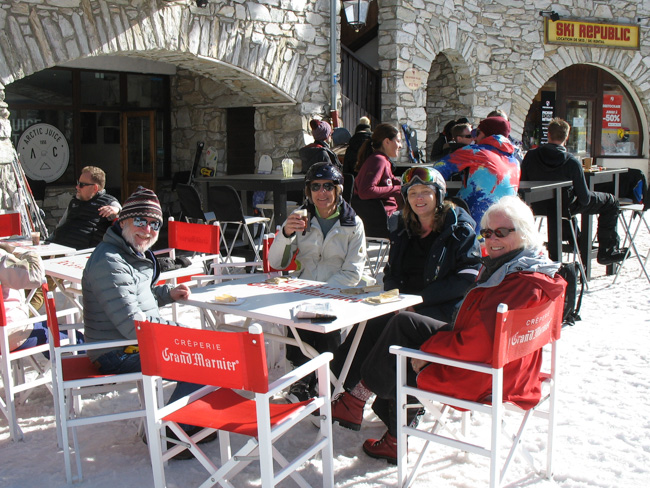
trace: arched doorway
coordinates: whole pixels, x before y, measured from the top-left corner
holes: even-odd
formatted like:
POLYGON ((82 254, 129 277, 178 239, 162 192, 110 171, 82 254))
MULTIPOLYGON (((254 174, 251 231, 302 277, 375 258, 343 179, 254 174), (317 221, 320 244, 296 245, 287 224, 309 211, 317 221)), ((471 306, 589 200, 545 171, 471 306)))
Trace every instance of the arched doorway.
POLYGON ((433 144, 439 136, 446 124, 452 120, 456 120, 461 117, 468 117, 472 122, 472 104, 474 89, 467 65, 460 54, 455 51, 449 50, 437 55, 431 66, 427 83, 427 97, 426 104, 427 124, 426 155, 430 155, 433 144))
POLYGON ((612 74, 596 66, 578 63, 559 72, 544 84, 533 101, 527 115, 523 135, 523 143, 526 150, 546 142, 546 127, 552 117, 562 117, 573 127, 566 148, 579 158, 586 157, 593 157, 595 161, 614 158, 621 159, 637 159, 643 156, 644 135, 639 111, 628 89, 612 74))

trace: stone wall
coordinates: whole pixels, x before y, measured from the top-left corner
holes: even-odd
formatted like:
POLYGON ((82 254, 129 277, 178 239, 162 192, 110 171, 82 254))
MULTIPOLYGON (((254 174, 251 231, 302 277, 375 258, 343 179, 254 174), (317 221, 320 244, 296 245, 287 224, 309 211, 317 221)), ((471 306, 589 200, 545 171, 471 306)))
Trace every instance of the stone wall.
MULTIPOLYGON (((307 128, 310 117, 327 115, 330 109, 329 32, 329 0, 211 1, 205 9, 196 8, 194 1, 130 0, 11 0, 0 3, 0 88, 33 72, 81 57, 112 54, 166 61, 179 67, 174 103, 173 171, 191 168, 196 139, 204 139, 220 151, 225 151, 223 109, 238 106, 256 106, 256 158, 269 153, 277 169, 285 153, 297 160, 297 149, 311 140, 307 128)), ((645 17, 650 13, 650 0, 575 0, 528 2, 520 0, 381 0, 379 7, 379 64, 382 71, 382 119, 393 124, 407 123, 416 129, 420 146, 428 150, 433 138, 450 117, 466 115, 476 122, 497 106, 509 113, 515 137, 520 137, 529 105, 541 86, 559 71, 576 63, 591 63, 611 72, 629 89, 641 110, 641 129, 647 134, 650 91, 650 34, 645 17), (617 23, 636 23, 636 17, 641 15, 641 50, 548 45, 543 42, 543 19, 538 12, 552 8, 563 17, 617 23), (426 82, 421 89, 411 91, 403 81, 404 70, 414 67, 424 73, 426 82)), ((6 140, 7 129, 0 112, 0 148, 6 140)))
POLYGON ((428 148, 446 122, 455 116, 467 115, 476 123, 496 107, 509 112, 514 136, 520 137, 531 102, 542 85, 560 70, 577 63, 591 63, 609 71, 622 81, 640 102, 643 129, 647 134, 650 93, 650 50, 648 20, 641 20, 641 51, 544 44, 544 23, 539 11, 553 9, 565 18, 636 25, 636 16, 647 16, 650 12, 650 0, 616 0, 576 0, 528 2, 522 0, 462 1, 432 0, 389 0, 379 2, 379 47, 380 67, 384 74, 382 115, 384 122, 401 123, 407 122, 417 130, 420 146, 428 148), (401 81, 403 71, 412 66, 429 74, 429 84, 413 92, 401 81))
MULTIPOLYGON (((159 0, 9 0, 0 4, 0 93, 4 99, 4 86, 37 71, 87 56, 118 55, 162 61, 178 66, 178 76, 172 80, 172 172, 191 169, 197 140, 203 140, 217 149, 219 161, 225 162, 225 109, 229 107, 258 106, 255 122, 257 150, 256 161, 264 154, 270 154, 277 168, 285 154, 297 159, 297 150, 311 139, 307 130, 309 119, 315 116, 324 117, 330 112, 329 25, 330 0, 267 0, 260 2, 242 2, 238 0, 210 2, 206 8, 197 8, 193 0, 170 2, 159 0)), ((4 105, 0 114, 0 149, 7 144, 10 130, 6 122, 7 112, 4 105)), ((60 201, 59 196, 48 191, 46 209, 60 201)), ((53 206, 49 219, 56 220, 57 209, 53 206)))

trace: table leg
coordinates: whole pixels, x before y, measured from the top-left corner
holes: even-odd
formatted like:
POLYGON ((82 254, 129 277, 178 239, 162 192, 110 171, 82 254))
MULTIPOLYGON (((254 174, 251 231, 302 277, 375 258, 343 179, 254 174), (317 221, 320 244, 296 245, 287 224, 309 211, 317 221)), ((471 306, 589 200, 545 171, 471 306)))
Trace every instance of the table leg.
POLYGON ((548 211, 546 212, 547 218, 547 238, 549 255, 551 259, 558 262, 562 262, 562 196, 561 189, 554 189, 555 202, 554 205, 547 207, 548 211))
MULTIPOLYGON (((274 208, 274 216, 276 225, 283 225, 287 217, 287 197, 286 190, 278 188, 273 190, 274 208)), ((273 233, 276 229, 271 229, 273 233)))
POLYGON ((353 340, 338 378, 336 378, 334 374, 331 374, 332 382, 334 389, 331 397, 334 397, 343 391, 343 387, 356 352, 360 341, 365 329, 367 321, 363 321, 358 324, 353 340))
POLYGON ((581 217, 581 229, 579 243, 579 248, 585 270, 586 277, 587 281, 591 279, 591 272, 592 266, 591 262, 592 254, 592 215, 583 213, 581 217))

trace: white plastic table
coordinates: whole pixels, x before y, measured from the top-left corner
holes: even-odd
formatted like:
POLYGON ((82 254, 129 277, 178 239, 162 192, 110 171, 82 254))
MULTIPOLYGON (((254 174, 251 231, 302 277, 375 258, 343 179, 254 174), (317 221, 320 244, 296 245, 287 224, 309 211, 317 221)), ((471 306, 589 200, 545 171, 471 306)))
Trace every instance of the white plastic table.
MULTIPOLYGON (((81 284, 83 273, 87 260, 91 254, 87 253, 46 260, 43 261, 45 274, 53 278, 63 295, 67 297, 69 301, 82 312, 81 289, 81 284)), ((187 267, 160 273, 159 283, 170 281, 173 286, 178 278, 203 273, 203 265, 198 261, 187 267)))
POLYGON ((67 256, 76 254, 78 251, 74 248, 54 243, 42 243, 38 245, 32 245, 31 241, 27 240, 9 240, 9 242, 15 246, 18 252, 34 251, 42 258, 48 258, 52 256, 67 256))
POLYGON ((178 302, 200 308, 201 318, 204 327, 217 328, 230 325, 220 322, 222 314, 232 314, 246 318, 244 328, 252 320, 266 321, 288 327, 296 339, 265 332, 265 338, 296 345, 310 358, 318 354, 315 350, 300 339, 299 330, 306 330, 323 333, 348 329, 359 323, 339 378, 332 374, 332 382, 335 387, 334 394, 339 393, 342 389, 367 321, 372 318, 407 308, 423 302, 420 295, 401 295, 397 301, 375 305, 363 302, 364 298, 379 295, 379 291, 355 295, 341 294, 341 288, 318 282, 296 279, 291 279, 276 285, 265 281, 273 275, 259 273, 247 278, 192 289, 190 299, 178 302), (337 319, 328 323, 314 323, 307 319, 295 318, 295 308, 298 304, 328 302, 337 319), (235 304, 216 303, 213 298, 223 294, 227 294, 239 299, 235 304))

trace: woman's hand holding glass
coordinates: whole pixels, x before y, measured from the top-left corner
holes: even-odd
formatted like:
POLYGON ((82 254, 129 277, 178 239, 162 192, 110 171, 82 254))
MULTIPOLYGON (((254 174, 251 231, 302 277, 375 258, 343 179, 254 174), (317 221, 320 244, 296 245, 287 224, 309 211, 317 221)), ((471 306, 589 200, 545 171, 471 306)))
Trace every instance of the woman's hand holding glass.
POLYGON ((284 235, 289 238, 297 232, 303 232, 306 228, 307 224, 306 220, 307 218, 306 214, 306 210, 302 209, 298 209, 289 215, 283 229, 284 235), (304 213, 306 215, 301 215, 304 213))

